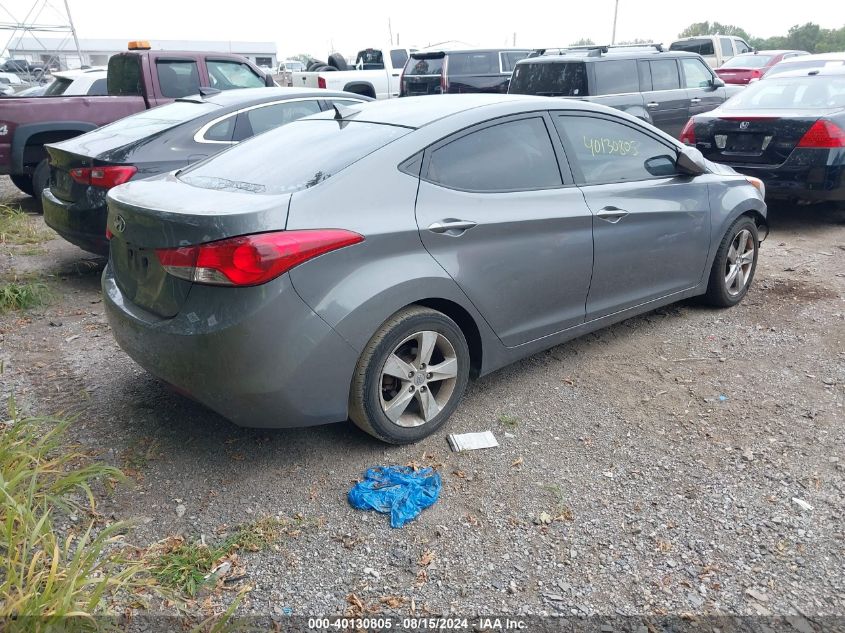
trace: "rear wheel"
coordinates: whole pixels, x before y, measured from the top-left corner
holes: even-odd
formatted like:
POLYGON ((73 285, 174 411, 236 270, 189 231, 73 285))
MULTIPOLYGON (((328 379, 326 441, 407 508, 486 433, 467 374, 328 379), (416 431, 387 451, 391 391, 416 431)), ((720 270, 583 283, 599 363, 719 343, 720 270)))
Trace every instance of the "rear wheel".
POLYGON ((49 186, 49 182, 50 172, 48 162, 45 158, 36 166, 32 176, 33 190, 33 196, 40 201, 43 190, 49 186))
POLYGON ((19 190, 28 195, 33 196, 33 186, 32 177, 27 174, 17 174, 9 176, 13 183, 19 190))
POLYGON ((362 430, 388 443, 403 444, 416 442, 436 432, 453 413, 463 395, 468 379, 470 362, 469 351, 464 335, 454 321, 442 313, 419 306, 412 306, 398 312, 385 322, 370 340, 362 353, 352 381, 350 397, 350 417, 362 430))
POLYGON ((757 227, 754 221, 746 216, 741 216, 734 223, 725 235, 718 249, 711 271, 707 292, 704 297, 705 302, 718 307, 731 307, 739 303, 747 293, 753 279, 757 264, 759 241, 757 227))

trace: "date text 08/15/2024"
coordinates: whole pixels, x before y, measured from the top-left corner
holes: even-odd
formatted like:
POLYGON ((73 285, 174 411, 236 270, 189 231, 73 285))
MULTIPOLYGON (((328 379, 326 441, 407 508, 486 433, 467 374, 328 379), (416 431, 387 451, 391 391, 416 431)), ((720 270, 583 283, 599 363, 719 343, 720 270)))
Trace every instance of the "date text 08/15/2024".
POLYGON ((371 630, 389 630, 394 628, 407 631, 428 630, 465 630, 471 628, 475 630, 522 630, 527 626, 523 620, 503 617, 451 618, 429 618, 407 617, 401 618, 379 617, 366 617, 360 618, 344 617, 342 618, 308 618, 308 628, 312 630, 358 630, 362 629, 371 630))

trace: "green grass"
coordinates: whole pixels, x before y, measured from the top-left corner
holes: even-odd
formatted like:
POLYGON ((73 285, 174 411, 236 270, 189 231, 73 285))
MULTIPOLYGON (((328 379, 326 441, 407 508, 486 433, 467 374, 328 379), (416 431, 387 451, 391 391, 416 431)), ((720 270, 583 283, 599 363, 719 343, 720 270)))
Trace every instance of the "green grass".
POLYGON ((17 208, 6 205, 0 204, 0 245, 27 245, 40 244, 51 237, 49 233, 38 228, 35 222, 29 215, 17 208))
POLYGON ((0 313, 16 310, 23 310, 41 306, 47 301, 49 294, 48 287, 44 282, 35 280, 15 280, 13 281, 0 282, 0 313))
POLYGON ((512 429, 516 428, 519 425, 520 421, 517 417, 505 414, 500 415, 498 419, 501 424, 507 428, 512 429))
POLYGON ((143 563, 127 561, 122 552, 122 536, 128 526, 124 523, 101 525, 96 509, 93 488, 97 483, 122 478, 119 471, 104 464, 91 462, 89 456, 67 446, 65 438, 69 420, 21 417, 12 405, 10 421, 0 425, 0 619, 8 631, 49 630, 51 619, 70 618, 58 622, 63 630, 95 630, 97 625, 92 616, 107 612, 105 607, 118 592, 147 586, 143 563), (63 534, 57 528, 54 521, 71 513, 80 518, 63 534))

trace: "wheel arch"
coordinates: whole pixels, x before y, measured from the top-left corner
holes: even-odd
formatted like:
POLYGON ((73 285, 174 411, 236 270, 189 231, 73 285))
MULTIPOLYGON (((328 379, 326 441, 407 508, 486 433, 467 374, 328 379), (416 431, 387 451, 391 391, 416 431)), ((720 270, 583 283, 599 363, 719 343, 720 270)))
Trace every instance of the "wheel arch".
POLYGON ((461 305, 448 299, 436 298, 429 298, 416 301, 408 305, 420 305, 443 313, 455 322, 461 330, 466 339, 470 354, 470 375, 474 378, 478 377, 481 373, 483 354, 483 345, 480 330, 472 315, 461 305))
POLYGON ((358 81, 359 82, 351 82, 346 84, 343 89, 345 91, 370 97, 374 99, 377 97, 375 89, 371 83, 358 81))
POLYGON ((64 121, 58 122, 27 124, 20 126, 16 129, 11 148, 11 161, 12 173, 25 173, 27 166, 37 164, 42 158, 46 158, 44 144, 62 141, 85 133, 99 127, 93 123, 81 121, 64 121))

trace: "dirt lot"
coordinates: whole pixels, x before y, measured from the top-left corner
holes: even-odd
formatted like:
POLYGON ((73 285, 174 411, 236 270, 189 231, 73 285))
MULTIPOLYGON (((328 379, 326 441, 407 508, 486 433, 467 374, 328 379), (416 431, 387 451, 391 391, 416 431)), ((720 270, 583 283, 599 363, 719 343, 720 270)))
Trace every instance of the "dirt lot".
MULTIPOLYGON (((73 438, 131 474, 130 482, 100 504, 108 517, 139 519, 132 541, 143 546, 173 534, 212 541, 222 528, 266 516, 301 517, 303 526, 266 551, 241 555, 245 576, 226 587, 253 586, 240 608, 243 613, 337 614, 374 605, 395 613, 472 614, 483 612, 593 614, 727 613, 734 614, 845 614, 845 235, 845 209, 797 207, 772 209, 772 233, 764 244, 753 288, 740 307, 722 312, 686 302, 634 319, 531 358, 475 382, 451 423, 450 431, 494 430, 501 448, 462 454, 450 453, 444 432, 411 447, 386 447, 346 424, 303 430, 257 431, 239 428, 164 388, 126 357, 112 340, 102 309, 98 279, 104 262, 54 238, 36 247, 0 246, 0 275, 31 274, 43 277, 53 294, 46 307, 0 315, 0 394, 32 413, 76 412, 73 438), (372 465, 413 463, 437 465, 445 483, 439 502, 404 529, 392 530, 384 516, 352 510, 345 499, 351 483, 372 465), (350 608, 350 593, 362 602, 350 608)), ((2 177, 0 202, 34 206, 2 177)))

